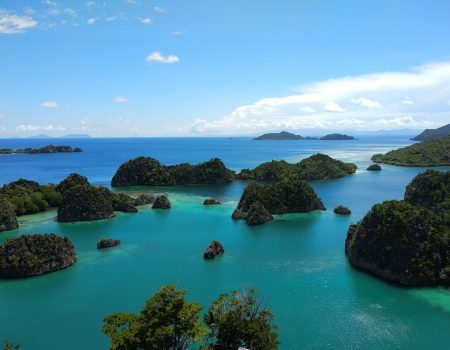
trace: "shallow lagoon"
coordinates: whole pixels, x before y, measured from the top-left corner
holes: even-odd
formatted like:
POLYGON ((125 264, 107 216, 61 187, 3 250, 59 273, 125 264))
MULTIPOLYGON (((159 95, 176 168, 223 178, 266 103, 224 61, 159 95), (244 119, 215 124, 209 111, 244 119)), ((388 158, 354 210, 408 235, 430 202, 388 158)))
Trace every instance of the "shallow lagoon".
POLYGON ((344 243, 348 224, 358 221, 373 204, 388 199, 402 199, 405 185, 422 169, 384 166, 381 172, 365 172, 371 154, 410 143, 405 138, 332 143, 253 142, 247 139, 179 139, 175 142, 139 140, 99 140, 65 141, 66 145, 81 146, 86 151, 81 158, 73 159, 71 155, 17 155, 36 158, 0 158, 2 183, 24 176, 44 182, 58 181, 69 172, 77 170, 97 183, 106 184, 121 161, 143 154, 154 156, 168 163, 186 161, 197 162, 218 155, 233 169, 248 167, 273 158, 295 160, 320 151, 344 160, 354 160, 360 168, 357 174, 338 180, 311 183, 328 208, 327 212, 279 216, 272 222, 260 227, 248 227, 245 223, 231 220, 230 216, 246 183, 239 181, 227 186, 194 186, 144 190, 167 191, 174 205, 170 211, 156 211, 144 206, 137 214, 119 213, 115 219, 87 223, 59 224, 54 219, 55 211, 20 219, 23 223, 19 230, 1 234, 0 241, 21 233, 56 232, 70 237, 78 250, 79 263, 68 269, 40 277, 11 281, 0 281, 0 337, 19 342, 24 349, 105 349, 108 342, 101 332, 103 316, 118 311, 137 312, 151 294, 163 284, 173 283, 189 290, 188 298, 206 306, 221 293, 250 286, 256 286, 272 307, 280 332, 282 349, 360 348, 364 349, 427 348, 448 348, 450 344, 450 291, 444 288, 406 289, 394 286, 350 267, 344 255, 344 243), (202 258, 203 249, 214 239, 219 239, 225 246, 225 256, 206 263, 202 258), (96 251, 96 242, 103 236, 122 239, 122 246, 104 251, 96 251), (338 204, 348 205, 354 211, 350 217, 338 217, 331 210, 338 204), (205 207, 201 204, 208 195, 224 200, 224 205, 205 207), (94 153, 108 149, 110 158, 94 153))

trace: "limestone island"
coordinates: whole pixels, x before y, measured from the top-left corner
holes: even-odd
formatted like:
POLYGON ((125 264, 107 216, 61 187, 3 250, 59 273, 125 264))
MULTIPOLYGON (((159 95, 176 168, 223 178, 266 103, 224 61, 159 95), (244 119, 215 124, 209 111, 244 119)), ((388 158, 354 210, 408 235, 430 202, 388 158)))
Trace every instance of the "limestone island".
POLYGON ((206 260, 210 260, 215 258, 215 257, 224 253, 224 249, 222 245, 219 241, 215 240, 213 241, 212 241, 203 254, 204 259, 206 260))
POLYGON ((158 160, 147 157, 140 157, 126 162, 119 167, 112 179, 111 185, 115 187, 118 186, 167 186, 180 185, 203 184, 223 184, 232 182, 234 178, 234 172, 226 168, 222 161, 217 158, 195 165, 186 163, 170 166, 162 165, 158 160))
POLYGON ((114 247, 120 245, 120 240, 109 239, 107 238, 102 238, 97 244, 97 249, 102 249, 114 247))
POLYGON ((156 198, 152 207, 154 209, 170 209, 171 207, 171 203, 167 196, 165 195, 161 195, 157 197, 156 198))
POLYGON ((268 162, 262 164, 253 169, 242 169, 237 178, 244 180, 271 181, 277 181, 287 177, 296 177, 305 180, 316 180, 337 179, 355 173, 357 166, 352 163, 346 163, 332 158, 327 155, 318 153, 302 160, 297 163, 289 163, 283 160, 275 160, 268 162))
POLYGON ((60 146, 49 145, 39 148, 27 148, 14 150, 9 148, 6 148, 0 149, 0 154, 38 154, 59 153, 74 153, 82 152, 82 148, 76 147, 72 148, 71 146, 60 146))
POLYGON ((34 234, 32 235, 23 235, 19 237, 8 239, 4 244, 0 246, 0 278, 7 279, 20 278, 45 274, 69 267, 77 261, 75 248, 67 237, 61 237, 54 234, 34 234))
POLYGON ((278 133, 270 133, 264 134, 253 139, 254 140, 315 140, 318 138, 310 137, 305 137, 288 132, 284 131, 282 131, 278 133))
POLYGON ((404 201, 386 201, 381 204, 374 205, 368 214, 356 225, 351 225, 348 231, 345 250, 352 265, 393 282, 408 286, 417 286, 450 285, 450 256, 449 252, 450 240, 450 172, 444 173, 433 171, 428 171, 422 174, 417 175, 407 187, 405 194, 404 201))
POLYGON ((272 183, 264 184, 260 184, 253 182, 246 187, 241 197, 237 207, 232 216, 235 219, 245 219, 249 225, 263 223, 271 220, 271 214, 303 213, 315 210, 325 210, 324 205, 311 186, 305 181, 294 178, 287 178, 272 183))
POLYGON ((416 141, 424 141, 445 136, 449 136, 450 134, 450 124, 446 125, 436 129, 427 129, 425 130, 420 134, 411 139, 411 140, 416 141))
POLYGON ((450 136, 444 136, 442 137, 436 138, 411 145, 406 147, 391 151, 385 154, 377 154, 372 156, 372 160, 378 163, 383 163, 401 166, 416 167, 441 166, 446 166, 450 165, 450 136))
POLYGON ((205 205, 217 205, 222 203, 218 200, 214 198, 206 198, 203 203, 205 205))
POLYGON ((349 215, 351 214, 351 210, 345 206, 339 205, 333 210, 335 214, 342 215, 349 215))
POLYGON ((349 136, 344 134, 334 133, 332 134, 328 134, 320 138, 320 140, 356 140, 353 136, 349 136))
POLYGON ((372 171, 381 171, 382 169, 380 165, 378 164, 372 164, 365 170, 372 171))

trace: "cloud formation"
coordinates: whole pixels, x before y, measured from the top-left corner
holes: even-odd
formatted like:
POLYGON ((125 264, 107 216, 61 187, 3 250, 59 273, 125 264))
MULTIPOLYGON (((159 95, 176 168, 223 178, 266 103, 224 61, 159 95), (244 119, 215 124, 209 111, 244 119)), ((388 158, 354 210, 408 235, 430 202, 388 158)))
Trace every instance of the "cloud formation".
POLYGON ((168 64, 177 63, 180 61, 178 56, 172 55, 163 56, 159 51, 154 51, 146 58, 146 62, 150 63, 155 62, 168 64))
POLYGON ((59 106, 57 102, 55 101, 45 101, 41 103, 41 107, 48 108, 58 108, 59 106))
POLYGON ((196 118, 189 127, 189 132, 197 134, 245 134, 269 130, 292 129, 326 129, 343 130, 348 129, 369 131, 384 129, 392 130, 406 128, 417 129, 440 126, 450 121, 450 111, 448 103, 450 99, 450 61, 445 61, 423 65, 404 72, 386 72, 356 76, 350 76, 307 84, 296 88, 297 93, 289 96, 264 98, 253 103, 237 107, 231 113, 216 119, 196 118))
POLYGON ((129 101, 128 98, 127 98, 123 96, 116 96, 118 97, 114 98, 114 102, 119 103, 125 103, 129 101))
POLYGON ((36 27, 39 23, 30 16, 25 16, 15 15, 8 12, 0 9, 0 34, 11 34, 22 33, 29 29, 36 27))

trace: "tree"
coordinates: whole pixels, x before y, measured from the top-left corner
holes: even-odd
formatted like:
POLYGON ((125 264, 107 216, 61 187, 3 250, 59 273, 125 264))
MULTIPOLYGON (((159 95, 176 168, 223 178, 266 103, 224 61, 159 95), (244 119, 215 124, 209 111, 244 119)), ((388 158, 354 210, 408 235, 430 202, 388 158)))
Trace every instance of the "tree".
POLYGON ((251 289, 242 293, 234 291, 230 295, 226 294, 222 295, 212 303, 207 313, 204 317, 204 320, 209 329, 208 340, 202 349, 215 350, 223 350, 236 349, 243 347, 253 350, 273 350, 278 349, 279 342, 278 340, 277 327, 272 324, 273 316, 263 301, 257 299, 255 290, 251 289))
POLYGON ((6 339, 3 344, 3 350, 18 350, 20 349, 19 345, 16 344, 8 341, 6 339))
POLYGON ((130 350, 139 349, 148 350, 153 349, 182 350, 188 349, 192 344, 198 342, 206 335, 207 331, 203 326, 200 320, 201 307, 195 303, 189 302, 185 300, 186 290, 177 290, 175 286, 169 285, 164 287, 152 297, 148 299, 145 308, 138 314, 130 314, 118 313, 108 316, 104 320, 105 324, 102 331, 111 338, 110 350, 130 350))

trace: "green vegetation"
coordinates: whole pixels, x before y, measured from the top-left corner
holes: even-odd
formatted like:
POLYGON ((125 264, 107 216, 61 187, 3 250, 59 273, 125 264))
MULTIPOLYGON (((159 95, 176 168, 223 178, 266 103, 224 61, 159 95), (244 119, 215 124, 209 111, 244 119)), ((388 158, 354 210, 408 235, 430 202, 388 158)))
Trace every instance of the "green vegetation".
POLYGON ((115 174, 112 180, 112 186, 133 186, 137 185, 150 186, 164 186, 177 185, 200 184, 217 184, 228 183, 232 181, 234 177, 234 172, 226 168, 222 161, 217 158, 212 159, 206 162, 195 165, 185 163, 172 166, 168 166, 162 165, 157 159, 143 157, 139 157, 121 165, 115 174))
POLYGON ((256 350, 277 350, 279 345, 277 329, 273 324, 273 316, 264 302, 258 299, 254 289, 240 293, 233 291, 230 295, 226 294, 222 295, 212 303, 204 318, 205 328, 200 319, 202 307, 185 299, 186 290, 177 290, 173 285, 164 286, 152 297, 148 299, 146 304, 139 314, 132 314, 118 313, 105 317, 102 331, 110 338, 110 350, 117 350, 155 349, 174 350, 187 350, 203 341, 200 350, 236 350, 240 347, 256 350))
POLYGON ((207 344, 201 349, 216 350, 222 350, 237 349, 241 347, 254 350, 277 350, 279 344, 277 332, 277 327, 273 325, 273 315, 267 307, 266 304, 257 298, 254 289, 240 293, 233 291, 230 295, 226 294, 222 295, 216 300, 212 304, 203 319, 210 330, 207 339, 207 344))
POLYGON ((215 241, 212 241, 205 251, 203 255, 204 259, 208 260, 213 259, 217 256, 222 254, 224 253, 224 249, 222 244, 217 240, 213 240, 215 241))
POLYGON ((19 350, 20 348, 20 346, 11 342, 10 342, 6 340, 5 340, 3 344, 3 350, 19 350))
POLYGON ((32 235, 23 235, 19 237, 8 239, 0 248, 0 278, 17 278, 40 275, 68 267, 76 262, 76 254, 74 246, 67 237, 61 237, 54 234, 34 234, 32 235))
POLYGON ((245 218, 248 225, 258 225, 263 224, 269 221, 273 220, 273 217, 267 209, 258 201, 256 201, 251 205, 245 218))
POLYGON ((102 330, 111 340, 110 350, 158 349, 173 350, 182 350, 189 349, 192 344, 200 341, 207 332, 200 320, 201 307, 195 303, 186 301, 185 296, 186 290, 177 290, 174 285, 164 286, 152 297, 148 299, 146 305, 139 314, 130 314, 118 313, 108 316, 104 320, 104 326, 102 330))
POLYGON ((252 205, 258 202, 271 214, 302 213, 318 209, 325 210, 324 205, 311 186, 305 181, 294 178, 287 178, 276 182, 264 185, 253 182, 248 185, 244 191, 238 204, 237 210, 245 213, 249 211, 252 205))
POLYGON ((254 138, 254 140, 310 140, 315 139, 317 138, 308 137, 304 137, 300 135, 296 135, 292 133, 284 131, 282 131, 278 133, 270 133, 264 134, 258 137, 254 138))
POLYGON ((427 129, 422 132, 422 133, 411 139, 411 140, 420 141, 424 141, 445 136, 449 136, 450 134, 450 124, 446 125, 436 129, 427 129))
POLYGON ((442 285, 450 285, 450 172, 444 173, 433 171, 428 171, 416 176, 406 188, 405 201, 389 201, 373 206, 370 212, 356 225, 351 225, 348 232, 346 243, 346 253, 350 261, 354 266, 368 270, 389 280, 409 286, 442 285))
POLYGON ((376 162, 402 166, 415 166, 419 167, 436 166, 446 166, 450 165, 450 136, 446 136, 444 137, 437 138, 427 141, 425 141, 392 151, 385 154, 377 154, 372 156, 372 160, 376 162))
POLYGON ((297 163, 293 164, 287 162, 283 160, 278 161, 274 160, 270 162, 264 163, 252 170, 248 169, 244 169, 239 173, 238 178, 246 180, 251 179, 261 181, 275 181, 290 177, 294 177, 305 180, 323 180, 340 178, 354 173, 357 168, 355 164, 351 163, 346 163, 332 158, 327 155, 319 153, 304 159, 297 163))
POLYGON ((320 138, 320 140, 354 140, 356 139, 352 136, 350 136, 343 134, 335 133, 333 134, 328 134, 320 138))
POLYGON ((12 206, 6 199, 0 198, 0 232, 16 229, 18 228, 18 223, 16 215, 12 206))
POLYGON ((36 182, 23 179, 18 180, 3 186, 0 190, 0 199, 4 199, 11 203, 17 216, 28 214, 34 214, 40 212, 45 211, 50 207, 57 207, 61 201, 61 195, 56 190, 54 185, 40 185, 36 182))
POLYGON ((14 150, 9 148, 1 149, 0 150, 0 154, 10 154, 14 153, 21 154, 31 154, 54 153, 65 153, 82 152, 82 148, 76 147, 72 148, 71 146, 58 146, 49 145, 39 148, 27 148, 14 150))

